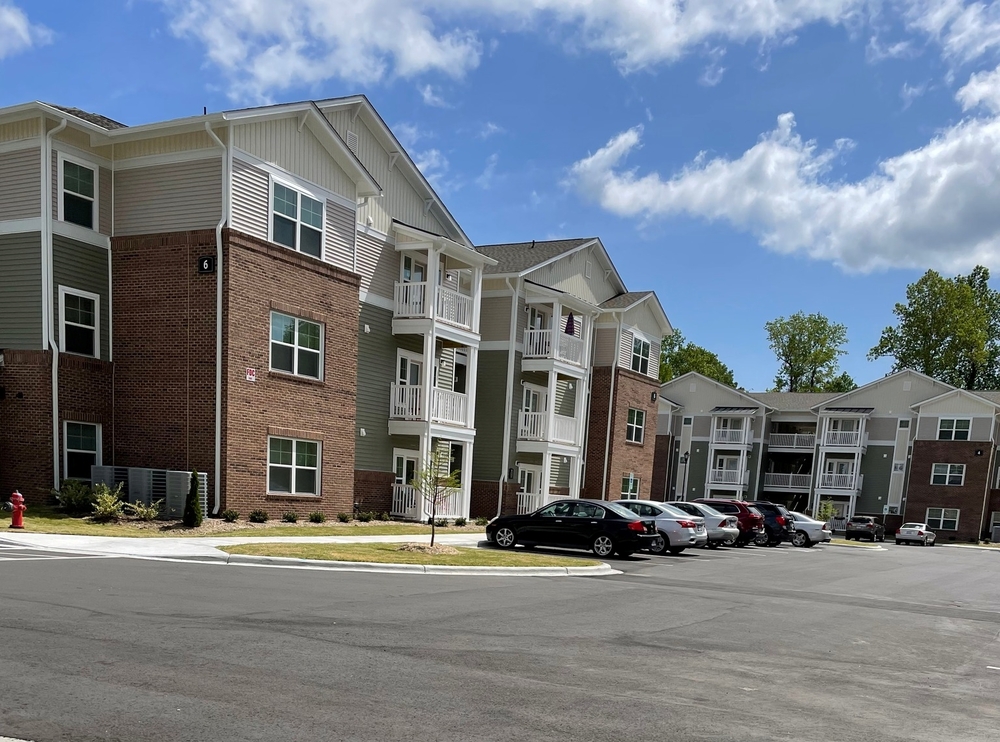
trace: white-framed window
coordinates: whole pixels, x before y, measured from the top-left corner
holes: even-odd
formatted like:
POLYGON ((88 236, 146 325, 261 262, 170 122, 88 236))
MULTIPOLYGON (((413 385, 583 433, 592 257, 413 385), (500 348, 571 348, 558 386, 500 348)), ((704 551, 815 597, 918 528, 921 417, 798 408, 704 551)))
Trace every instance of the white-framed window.
POLYGON ((271 316, 270 368, 273 370, 320 380, 323 373, 323 344, 324 336, 322 324, 272 311, 271 316))
POLYGON ((59 330, 60 352, 100 358, 100 332, 99 328, 100 310, 100 295, 64 286, 59 286, 59 315, 60 321, 59 330))
POLYGON ((969 440, 971 427, 971 418, 939 418, 938 440, 949 440, 964 441, 969 440))
POLYGON ((91 482, 91 466, 101 466, 102 458, 101 424, 64 421, 63 431, 64 453, 64 461, 63 472, 65 479, 73 479, 85 482, 91 482))
POLYGON ((96 230, 98 213, 98 178, 99 168, 95 165, 81 160, 71 159, 60 154, 58 161, 58 173, 59 193, 57 214, 59 220, 71 223, 92 230, 96 230))
POLYGON ((322 258, 323 252, 324 217, 324 203, 313 198, 307 194, 274 180, 272 184, 272 200, 271 241, 317 258, 322 258))
POLYGON ((964 483, 965 470, 966 468, 964 464, 935 463, 932 468, 931 484, 936 485, 941 485, 962 486, 964 483))
POLYGON ((278 494, 318 495, 320 491, 321 442, 270 436, 268 440, 268 492, 278 494))
POLYGON ((529 494, 540 494, 542 488, 540 488, 542 468, 537 466, 522 464, 518 464, 518 480, 520 491, 529 494))
POLYGON ((686 426, 690 426, 693 425, 693 417, 689 416, 685 416, 682 420, 682 425, 686 426))
POLYGON ((957 530, 959 519, 959 509, 945 508, 928 508, 926 512, 926 522, 929 529, 933 531, 939 530, 952 531, 957 530))
POLYGON ((898 429, 908 429, 910 425, 910 420, 907 418, 900 418, 898 421, 898 429))
POLYGON ((648 374, 650 350, 650 343, 637 336, 633 338, 633 347, 631 361, 631 370, 645 375, 648 374))
POLYGON ((645 411, 636 409, 630 408, 628 414, 626 432, 626 441, 630 442, 639 443, 643 443, 644 429, 645 411))
POLYGON ((639 499, 639 493, 640 479, 631 473, 622 477, 621 493, 622 499, 639 499))

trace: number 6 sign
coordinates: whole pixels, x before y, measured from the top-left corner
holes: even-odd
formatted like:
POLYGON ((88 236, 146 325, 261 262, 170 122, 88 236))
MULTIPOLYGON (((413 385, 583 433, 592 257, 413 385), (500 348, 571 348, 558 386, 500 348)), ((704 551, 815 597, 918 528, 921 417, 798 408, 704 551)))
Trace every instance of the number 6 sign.
POLYGON ((198 259, 198 274, 209 274, 215 272, 215 256, 203 256, 198 259))

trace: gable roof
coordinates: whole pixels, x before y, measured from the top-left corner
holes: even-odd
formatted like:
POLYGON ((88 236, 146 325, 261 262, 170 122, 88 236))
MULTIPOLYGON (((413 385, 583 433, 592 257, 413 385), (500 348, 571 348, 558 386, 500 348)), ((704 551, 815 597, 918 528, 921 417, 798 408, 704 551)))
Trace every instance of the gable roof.
POLYGON ((627 309, 637 304, 654 293, 651 291, 641 291, 639 292, 625 292, 609 299, 599 305, 603 309, 627 309))
POLYGON ((104 129, 111 130, 127 128, 127 125, 121 123, 99 114, 88 112, 78 108, 72 107, 67 107, 56 104, 46 103, 45 105, 68 114, 83 121, 99 126, 104 129))
POLYGON ((525 273, 551 260, 595 242, 595 238, 576 238, 567 239, 498 244, 475 246, 477 251, 496 260, 498 264, 485 271, 489 274, 525 273))
POLYGON ((868 383, 848 392, 837 395, 829 400, 820 401, 811 408, 815 409, 822 406, 828 401, 838 401, 845 400, 852 395, 880 384, 888 380, 893 379, 902 375, 911 375, 919 377, 948 390, 955 389, 951 385, 911 369, 904 369, 894 372, 868 383))
POLYGON ((762 402, 777 411, 793 411, 812 412, 814 406, 839 396, 839 392, 748 392, 749 396, 762 402))
POLYGON ((690 371, 660 385, 661 397, 664 389, 690 377, 694 377, 699 380, 708 382, 721 389, 735 394, 751 403, 752 406, 770 408, 770 406, 742 391, 729 386, 703 375, 695 371, 690 371))
POLYGON ((925 405, 931 404, 942 400, 951 396, 965 396, 973 398, 976 401, 982 402, 995 408, 1000 409, 1000 392, 994 391, 977 391, 975 392, 959 388, 955 388, 936 396, 919 402, 911 406, 911 409, 916 410, 925 405))

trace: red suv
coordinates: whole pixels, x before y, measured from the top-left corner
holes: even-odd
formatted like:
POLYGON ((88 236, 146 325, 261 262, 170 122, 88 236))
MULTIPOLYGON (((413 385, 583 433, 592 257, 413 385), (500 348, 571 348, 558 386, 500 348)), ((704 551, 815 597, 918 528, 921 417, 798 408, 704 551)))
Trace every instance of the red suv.
POLYGON ((694 499, 694 502, 707 504, 722 513, 736 517, 740 533, 734 543, 729 545, 743 546, 753 542, 758 533, 764 533, 765 520, 762 514, 750 504, 741 500, 705 498, 694 499))

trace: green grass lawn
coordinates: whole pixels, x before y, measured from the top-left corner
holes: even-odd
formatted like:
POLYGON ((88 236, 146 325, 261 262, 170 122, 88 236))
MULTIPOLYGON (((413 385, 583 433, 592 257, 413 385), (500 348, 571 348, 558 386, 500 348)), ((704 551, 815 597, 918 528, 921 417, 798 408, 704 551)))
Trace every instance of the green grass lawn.
MULTIPOLYGON (((412 523, 369 525, 359 523, 335 524, 313 524, 307 523, 274 525, 270 527, 250 527, 243 523, 232 524, 237 527, 230 530, 216 530, 207 526, 191 529, 172 522, 100 524, 91 522, 79 517, 72 517, 52 508, 40 506, 30 506, 25 515, 25 532, 92 536, 153 538, 174 537, 215 537, 256 535, 265 536, 298 536, 413 535, 430 534, 430 526, 412 523)), ((438 528, 438 533, 457 532, 483 532, 483 529, 457 529, 453 527, 438 528)), ((0 528, 6 529, 11 515, 3 511, 0 515, 0 528)))
POLYGON ((551 567, 585 566, 598 565, 597 561, 532 553, 504 551, 489 549, 459 548, 459 553, 454 555, 435 555, 397 550, 400 544, 245 544, 222 547, 227 553, 324 560, 457 566, 551 567))

